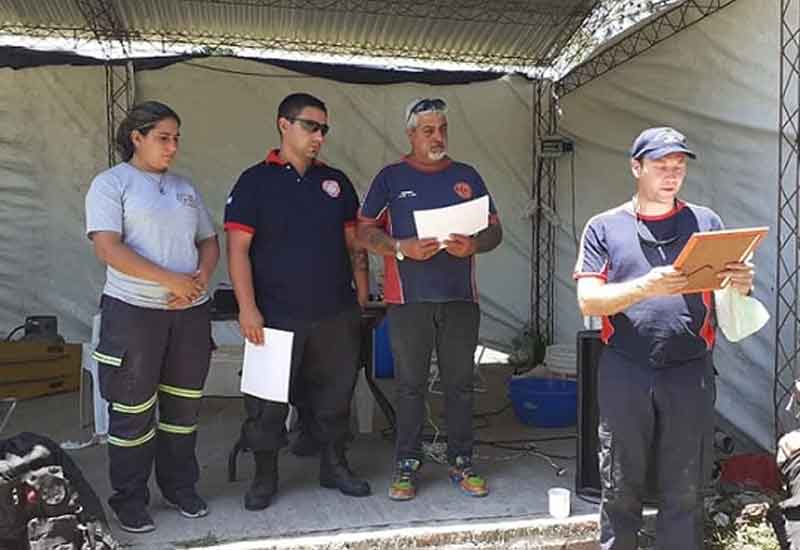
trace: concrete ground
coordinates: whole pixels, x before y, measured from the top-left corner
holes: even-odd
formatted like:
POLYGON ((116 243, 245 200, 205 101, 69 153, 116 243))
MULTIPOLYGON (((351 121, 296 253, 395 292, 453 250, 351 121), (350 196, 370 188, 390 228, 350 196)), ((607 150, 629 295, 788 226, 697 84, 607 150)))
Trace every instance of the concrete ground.
MULTIPOLYGON (((241 501, 253 471, 251 455, 240 456, 238 481, 229 484, 226 478, 228 453, 238 435, 243 412, 240 398, 205 398, 202 408, 198 455, 201 466, 201 478, 198 489, 209 503, 210 515, 200 519, 186 519, 164 505, 154 485, 151 512, 158 528, 151 534, 133 535, 120 531, 113 519, 111 525, 126 548, 156 550, 210 546, 221 548, 322 548, 320 541, 341 540, 347 548, 425 548, 423 542, 400 543, 394 530, 408 527, 422 537, 443 528, 463 533, 458 546, 433 544, 438 547, 477 547, 477 539, 469 546, 460 546, 466 525, 492 532, 500 522, 516 521, 517 534, 554 523, 548 519, 547 489, 558 486, 574 490, 575 462, 575 429, 538 429, 520 424, 509 407, 496 415, 475 417, 477 440, 532 440, 540 452, 555 456, 554 461, 566 471, 559 477, 551 464, 540 456, 484 445, 477 446, 475 459, 479 472, 488 479, 492 494, 481 500, 461 495, 447 480, 445 466, 429 462, 422 468, 417 499, 399 504, 387 498, 392 459, 392 443, 378 433, 357 434, 348 456, 353 469, 372 483, 373 496, 355 499, 317 485, 318 459, 298 458, 283 450, 280 461, 280 491, 270 507, 262 512, 245 512, 241 501), (348 536, 357 536, 364 540, 378 533, 389 534, 396 542, 356 544, 345 542, 348 536), (290 537, 312 537, 292 546, 290 537), (249 540, 245 546, 222 544, 249 540)), ((90 434, 79 426, 78 393, 72 393, 20 402, 3 435, 32 430, 60 442, 87 440, 90 434)), ((103 501, 109 496, 105 445, 69 452, 103 501)), ((507 368, 484 369, 488 392, 476 394, 476 413, 496 411, 508 404, 503 382, 509 374, 507 368)), ((572 516, 586 516, 567 521, 566 541, 572 528, 591 540, 598 507, 572 495, 572 516)), ((440 396, 431 395, 431 420, 444 432, 440 396)), ((563 548, 560 541, 557 546, 534 544, 523 546, 500 544, 510 548, 563 548)), ((375 425, 378 430, 385 422, 376 411, 375 425)), ((391 382, 381 382, 391 398, 391 382)))

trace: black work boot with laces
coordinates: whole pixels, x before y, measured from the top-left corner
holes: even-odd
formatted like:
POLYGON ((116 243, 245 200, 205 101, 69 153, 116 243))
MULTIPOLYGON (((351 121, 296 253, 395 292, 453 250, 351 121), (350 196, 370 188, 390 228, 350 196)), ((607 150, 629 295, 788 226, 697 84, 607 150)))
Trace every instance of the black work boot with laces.
POLYGON ((255 476, 253 481, 244 498, 244 503, 245 509, 252 511, 262 510, 268 507, 277 490, 278 478, 278 455, 277 451, 254 451, 255 467, 255 476))

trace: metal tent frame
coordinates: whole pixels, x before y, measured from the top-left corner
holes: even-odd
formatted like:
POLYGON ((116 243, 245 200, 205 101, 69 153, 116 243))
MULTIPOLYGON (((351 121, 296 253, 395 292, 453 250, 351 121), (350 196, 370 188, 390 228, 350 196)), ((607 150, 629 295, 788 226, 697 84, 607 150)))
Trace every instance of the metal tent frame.
POLYGON ((557 92, 559 96, 564 96, 643 53, 655 46, 728 6, 737 0, 686 0, 655 16, 645 24, 622 36, 580 65, 572 69, 558 81, 557 92))
POLYGON ((774 398, 776 439, 788 431, 797 428, 797 422, 786 409, 795 394, 794 385, 800 374, 798 367, 798 357, 800 353, 800 147, 798 140, 800 120, 800 0, 781 0, 779 123, 779 167, 777 221, 777 264, 775 290, 776 294, 775 323, 776 327, 775 348, 774 398))
MULTIPOLYGON (((543 136, 558 134, 558 98, 573 92, 731 4, 736 0, 685 0, 663 11, 619 38, 557 81, 537 80, 533 87, 532 107, 533 151, 531 196, 532 200, 531 326, 537 334, 549 340, 554 332, 554 283, 555 263, 557 163, 554 159, 541 156, 538 147, 543 136)), ((798 359, 800 355, 800 144, 797 139, 800 128, 800 0, 780 0, 781 13, 779 116, 778 127, 780 138, 777 218, 778 262, 776 276, 776 324, 774 386, 775 430, 778 437, 797 423, 783 411, 794 393, 794 382, 800 374, 798 359)), ((209 51, 235 46, 284 49, 290 51, 323 47, 319 44, 287 43, 270 36, 208 35, 187 33, 179 28, 146 33, 127 29, 112 0, 73 0, 85 20, 84 27, 58 27, 33 24, 0 26, 2 32, 68 39, 75 42, 95 40, 105 45, 106 91, 109 165, 117 161, 113 145, 116 124, 135 100, 132 63, 112 59, 112 44, 126 55, 133 39, 162 45, 179 44, 206 45, 209 51)), ((371 15, 394 15, 476 23, 517 23, 513 17, 515 2, 503 2, 504 11, 491 2, 478 6, 471 0, 455 0, 442 7, 435 3, 376 3, 369 0, 348 0, 342 4, 347 11, 371 15)), ((609 10, 607 0, 596 0, 592 9, 570 13, 572 24, 555 14, 523 10, 519 16, 546 16, 553 26, 562 25, 564 36, 555 42, 564 46, 576 32, 593 33, 603 21, 603 16, 590 19, 591 14, 609 10)), ((227 6, 286 7, 316 9, 313 0, 202 0, 211 5, 227 6)), ((486 55, 474 61, 487 64, 530 65, 531 59, 486 55)), ((558 55, 549 51, 549 57, 537 61, 552 64, 558 55)), ((427 52, 438 60, 450 60, 440 52, 427 52)), ((344 43, 337 53, 356 53, 344 43)), ((425 51, 415 51, 414 55, 425 57, 425 51)))
POLYGON ((135 94, 132 62, 115 63, 112 58, 111 44, 117 43, 121 46, 123 54, 128 54, 130 50, 130 41, 122 21, 113 3, 109 0, 74 0, 86 22, 87 28, 90 29, 96 40, 103 45, 105 57, 106 108, 107 122, 107 150, 109 167, 119 161, 115 145, 115 133, 118 123, 133 105, 135 94))
POLYGON ((531 281, 531 326, 533 333, 546 342, 551 342, 554 334, 555 322, 554 308, 556 256, 556 207, 558 171, 556 158, 542 156, 540 144, 543 137, 555 135, 558 131, 557 98, 554 93, 555 84, 551 81, 538 80, 533 87, 532 109, 533 113, 533 183, 531 197, 533 205, 532 220, 531 281))

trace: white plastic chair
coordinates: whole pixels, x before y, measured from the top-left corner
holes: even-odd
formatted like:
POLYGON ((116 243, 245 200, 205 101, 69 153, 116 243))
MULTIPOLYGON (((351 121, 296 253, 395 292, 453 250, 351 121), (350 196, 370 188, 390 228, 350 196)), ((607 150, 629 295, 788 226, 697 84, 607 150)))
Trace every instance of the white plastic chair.
MULTIPOLYGON (((91 343, 82 345, 82 369, 90 375, 92 380, 92 399, 94 415, 94 437, 108 435, 108 403, 102 396, 100 392, 100 387, 97 361, 91 356, 99 342, 101 321, 101 314, 98 313, 93 317, 91 343)), ((81 405, 80 412, 81 426, 84 426, 83 410, 84 396, 84 390, 83 377, 81 377, 80 394, 80 401, 81 405)))

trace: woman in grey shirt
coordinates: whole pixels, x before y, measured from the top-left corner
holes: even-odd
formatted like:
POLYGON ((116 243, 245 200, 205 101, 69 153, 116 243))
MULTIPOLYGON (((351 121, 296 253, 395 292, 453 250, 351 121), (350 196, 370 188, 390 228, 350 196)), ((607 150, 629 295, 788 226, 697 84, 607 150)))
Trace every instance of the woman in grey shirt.
POLYGON ((94 354, 100 366, 101 393, 109 402, 109 469, 113 493, 108 502, 124 530, 144 533, 156 528, 147 510, 149 499, 147 484, 154 462, 157 483, 167 503, 178 509, 186 517, 195 518, 207 515, 207 506, 194 489, 200 475, 195 453, 197 419, 202 390, 209 368, 211 341, 207 285, 219 259, 219 245, 212 221, 198 191, 188 179, 168 170, 178 150, 180 119, 170 107, 152 100, 135 106, 120 125, 116 137, 116 146, 125 161, 95 176, 86 198, 87 236, 92 240, 97 258, 108 267, 101 302, 102 319, 100 340, 94 354))

